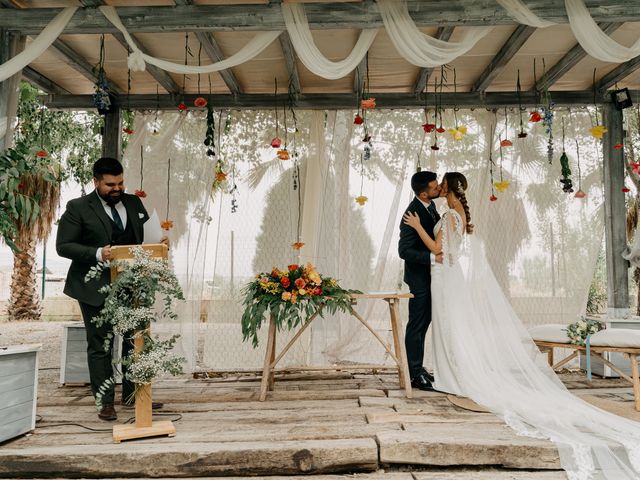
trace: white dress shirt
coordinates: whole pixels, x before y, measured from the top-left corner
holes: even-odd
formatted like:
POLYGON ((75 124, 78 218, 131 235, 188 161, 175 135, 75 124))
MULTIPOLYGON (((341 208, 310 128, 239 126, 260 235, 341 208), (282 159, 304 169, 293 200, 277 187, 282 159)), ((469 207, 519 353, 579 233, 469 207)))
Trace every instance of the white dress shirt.
MULTIPOLYGON (((119 215, 121 219, 124 228, 126 228, 127 222, 127 215, 126 208, 121 201, 114 206, 119 215)), ((104 199, 100 196, 96 189, 95 193, 98 197, 101 202, 106 213, 111 220, 113 220, 113 216, 111 210, 111 208, 104 199)), ((96 258, 98 262, 102 262, 102 248, 98 248, 96 254, 96 258)))

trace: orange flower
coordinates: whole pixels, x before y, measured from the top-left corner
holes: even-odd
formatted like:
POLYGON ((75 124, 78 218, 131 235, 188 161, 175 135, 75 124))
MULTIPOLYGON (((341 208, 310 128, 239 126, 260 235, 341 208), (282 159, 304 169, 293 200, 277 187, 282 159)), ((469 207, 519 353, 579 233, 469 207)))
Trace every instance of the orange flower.
POLYGON ((290 280, 288 277, 284 276, 280 279, 280 281, 281 285, 285 288, 288 288, 290 285, 290 280))
POLYGON ((501 147, 509 147, 513 146, 513 144, 509 139, 505 139, 501 141, 500 144, 501 147))
POLYGON ((296 250, 299 250, 306 244, 302 242, 296 242, 292 244, 291 243, 292 248, 296 250))
POLYGON ((123 128, 123 132, 130 135, 134 133, 134 130, 133 130, 129 128, 123 128))
POLYGON ((134 194, 139 197, 142 198, 146 198, 147 194, 142 190, 135 190, 134 194))
POLYGON ((305 287, 306 283, 304 279, 303 278, 299 278, 295 280, 294 285, 295 283, 296 288, 301 289, 302 289, 305 287))
POLYGON ((288 265, 288 270, 291 271, 297 270, 299 267, 299 265, 297 264, 292 264, 288 265))
POLYGON ((584 191, 580 190, 578 190, 575 194, 575 198, 582 198, 586 197, 586 193, 584 191))
POLYGON ((167 231, 174 227, 173 222, 174 221, 168 220, 164 220, 166 221, 161 222, 161 227, 162 229, 167 231))
POLYGON ((217 172, 215 176, 215 180, 219 182, 223 182, 225 181, 227 176, 225 172, 220 171, 218 172, 217 172))
POLYGON ((281 145, 281 139, 277 137, 276 137, 271 140, 271 146, 274 148, 279 148, 281 145))
POLYGON ((208 102, 207 101, 205 98, 201 97, 197 97, 194 101, 194 105, 199 108, 202 108, 206 106, 208 102))
POLYGON ((278 150, 277 155, 280 160, 289 160, 290 158, 289 152, 286 148, 284 149, 278 150))
POLYGON ((45 158, 48 156, 48 152, 42 149, 35 153, 36 156, 41 158, 45 158))
POLYGON ((289 292, 286 291, 282 293, 281 298, 283 301, 287 301, 291 300, 292 296, 293 295, 289 292))
POLYGON ((376 106, 375 98, 371 97, 370 98, 361 100, 361 101, 360 105, 362 109, 368 109, 375 108, 376 106))

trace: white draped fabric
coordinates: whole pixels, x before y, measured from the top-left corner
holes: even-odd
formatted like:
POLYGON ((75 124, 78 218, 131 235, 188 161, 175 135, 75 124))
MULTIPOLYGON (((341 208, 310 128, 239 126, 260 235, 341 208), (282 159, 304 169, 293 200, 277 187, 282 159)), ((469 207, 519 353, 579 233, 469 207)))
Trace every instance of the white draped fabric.
POLYGON ((626 47, 618 43, 603 32, 591 16, 588 10, 584 4, 583 0, 565 0, 565 5, 571 28, 576 38, 584 50, 593 57, 601 61, 619 63, 625 62, 640 55, 640 37, 631 47, 626 47))
POLYGON ((77 7, 67 7, 62 10, 43 30, 31 43, 26 49, 6 62, 0 65, 0 81, 3 81, 19 72, 42 54, 58 37, 67 25, 77 9, 77 7))
POLYGON ((346 58, 337 62, 333 62, 325 57, 316 46, 310 31, 303 5, 292 3, 282 3, 281 7, 284 20, 294 48, 299 58, 310 71, 323 78, 334 80, 345 76, 355 69, 367 53, 377 34, 377 30, 362 30, 354 48, 346 58))
POLYGON ((496 0, 509 14, 513 18, 519 23, 539 28, 544 28, 555 24, 553 22, 544 20, 536 15, 520 0, 496 0))
POLYGON ((436 67, 451 62, 456 58, 470 50, 478 41, 491 31, 491 27, 475 27, 467 29, 459 42, 447 42, 422 33, 417 27, 409 15, 405 1, 389 0, 377 0, 378 7, 388 34, 399 54, 409 62, 419 67, 436 67))

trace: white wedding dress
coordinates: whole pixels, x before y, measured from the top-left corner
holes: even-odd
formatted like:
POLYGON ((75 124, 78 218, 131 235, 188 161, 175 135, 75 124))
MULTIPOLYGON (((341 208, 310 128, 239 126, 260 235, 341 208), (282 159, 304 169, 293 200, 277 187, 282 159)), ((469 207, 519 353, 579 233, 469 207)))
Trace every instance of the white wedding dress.
POLYGON ((481 243, 472 235, 464 236, 462 219, 455 210, 447 210, 435 228, 435 234, 442 229, 444 261, 432 267, 431 275, 433 351, 435 386, 437 390, 467 397, 484 406, 500 417, 519 434, 552 440, 558 447, 562 466, 571 480, 628 480, 640 478, 640 424, 594 407, 570 393, 547 364, 503 293, 488 264, 481 243))

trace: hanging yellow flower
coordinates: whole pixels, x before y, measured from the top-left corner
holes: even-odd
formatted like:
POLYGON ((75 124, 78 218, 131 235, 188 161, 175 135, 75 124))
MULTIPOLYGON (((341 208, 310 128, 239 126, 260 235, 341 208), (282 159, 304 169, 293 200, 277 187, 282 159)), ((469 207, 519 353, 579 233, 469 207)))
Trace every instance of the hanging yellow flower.
POLYGON ((506 191, 509 187, 511 183, 505 180, 506 181, 495 182, 494 185, 495 187, 498 192, 502 192, 506 191))
POLYGON ((460 127, 453 129, 455 128, 450 128, 448 131, 452 136, 453 139, 457 141, 462 139, 463 137, 467 132, 467 127, 465 126, 460 126, 460 127))
POLYGON ((356 203, 357 203, 361 206, 366 205, 364 204, 368 201, 368 197, 364 196, 365 195, 361 195, 355 198, 356 203))
POLYGON ((606 128, 602 125, 598 125, 590 129, 590 133, 593 137, 598 139, 602 139, 604 134, 608 132, 607 128, 606 128))

